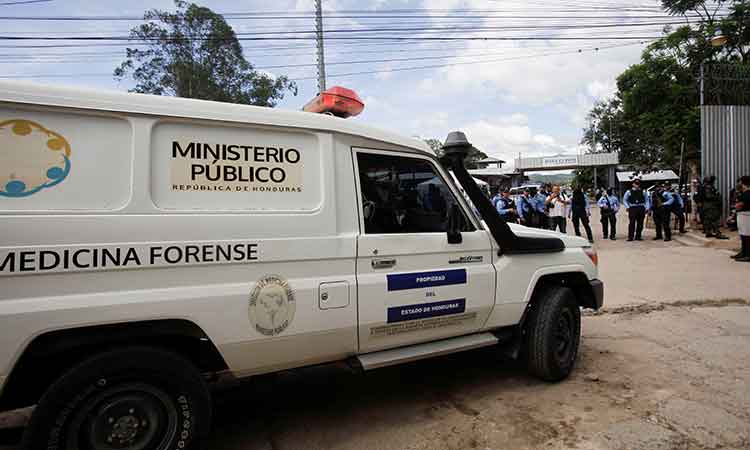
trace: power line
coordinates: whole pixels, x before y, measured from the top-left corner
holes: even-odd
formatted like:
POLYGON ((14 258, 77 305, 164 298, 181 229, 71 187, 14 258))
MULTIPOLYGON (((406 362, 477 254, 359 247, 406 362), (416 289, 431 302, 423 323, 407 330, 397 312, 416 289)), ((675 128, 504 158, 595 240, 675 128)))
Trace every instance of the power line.
MULTIPOLYGON (((555 56, 577 53, 583 53, 582 49, 565 52, 560 52, 505 58, 488 60, 452 63, 446 64, 442 64, 396 68, 390 69, 334 74, 329 74, 329 78, 376 74, 379 73, 386 73, 430 69, 441 68, 465 65, 482 64, 497 62, 501 62, 526 59, 534 59, 538 57, 555 56)), ((626 46, 620 44, 619 46, 598 47, 592 50, 597 51, 626 46)), ((292 81, 301 81, 311 79, 315 77, 304 77, 300 78, 293 78, 292 81)), ((636 45, 634 44, 625 44, 628 45, 636 45)))
MULTIPOLYGON (((619 35, 595 37, 589 36, 461 36, 443 36, 437 37, 433 36, 405 37, 385 35, 381 36, 351 36, 347 37, 335 36, 326 39, 331 40, 359 40, 366 41, 370 40, 415 41, 497 41, 511 40, 515 41, 528 40, 641 40, 657 39, 661 36, 625 36, 619 35)), ((18 41, 37 40, 44 40, 57 41, 61 40, 84 41, 138 41, 145 40, 126 37, 102 36, 90 36, 60 37, 47 36, 41 37, 15 36, 0 36, 0 40, 18 41)), ((271 37, 236 37, 240 41, 285 41, 314 40, 314 36, 275 36, 271 37)), ((146 39, 146 41, 164 42, 195 41, 225 41, 232 38, 170 38, 164 38, 146 39)))
MULTIPOLYGON (((530 55, 523 55, 498 59, 480 60, 441 64, 426 65, 422 66, 403 67, 380 70, 375 70, 327 75, 329 78, 371 74, 395 72, 419 70, 457 66, 489 63, 538 58, 536 57, 556 56, 587 52, 604 50, 635 45, 637 44, 630 44, 610 45, 610 46, 573 49, 566 51, 549 52, 530 55)), ((64 74, 55 73, 47 75, 42 74, 28 75, 10 75, 0 76, 0 78, 59 78, 84 77, 95 77, 112 76, 112 74, 96 73, 64 74)), ((293 78, 292 81, 299 81, 317 79, 317 76, 309 77, 293 78)), ((277 68, 295 67, 293 66, 278 66, 277 68)), ((258 67, 258 71, 264 68, 258 67)))
POLYGON ((0 6, 18 5, 23 4, 39 3, 46 2, 50 2, 54 0, 22 0, 18 1, 6 2, 0 3, 0 6))
MULTIPOLYGON (((496 52, 486 53, 469 53, 458 55, 452 54, 448 55, 430 56, 418 56, 403 58, 371 59, 369 60, 354 60, 327 62, 326 66, 377 63, 383 63, 442 59, 474 57, 481 56, 495 56, 507 54, 507 52, 500 53, 496 52)), ((21 59, 12 57, 6 60, 0 61, 0 64, 35 63, 87 63, 91 62, 91 58, 74 60, 68 59, 21 59)), ((285 68, 314 67, 318 64, 312 63, 298 63, 290 64, 253 67, 258 70, 263 70, 285 68)), ((113 56, 108 59, 118 58, 113 56)), ((269 57, 274 55, 266 55, 269 57)))
MULTIPOLYGON (((558 15, 551 15, 555 10, 547 10, 542 14, 536 15, 488 14, 470 14, 462 15, 458 14, 442 15, 427 14, 417 15, 403 15, 382 14, 360 15, 344 15, 332 13, 326 18, 335 19, 452 19, 532 19, 536 20, 561 19, 613 19, 617 20, 624 19, 666 19, 674 17, 667 14, 633 15, 613 15, 609 14, 579 15, 574 14, 558 15)), ((0 16, 0 20, 31 21, 144 21, 144 16, 0 16)), ((237 20, 311 20, 315 15, 299 15, 295 16, 275 15, 264 16, 254 15, 235 15, 223 14, 224 19, 237 20)), ((698 14, 688 14, 684 17, 700 19, 698 14)))
MULTIPOLYGON (((565 25, 561 24, 547 25, 517 25, 495 26, 459 26, 437 27, 389 27, 342 29, 329 29, 322 31, 326 34, 380 32, 446 32, 470 31, 474 32, 495 31, 540 30, 581 30, 603 28, 618 28, 673 25, 679 25, 685 23, 681 21, 657 22, 615 23, 605 23, 578 25, 565 25)), ((316 34, 317 30, 273 30, 261 32, 235 32, 235 36, 256 36, 284 34, 316 34)), ((57 39, 62 40, 71 39, 94 38, 109 39, 109 36, 57 36, 51 37, 39 36, 23 37, 27 39, 57 39)), ((133 39, 129 36, 112 36, 111 40, 133 39)), ((194 40, 201 40, 205 38, 184 38, 194 40)))

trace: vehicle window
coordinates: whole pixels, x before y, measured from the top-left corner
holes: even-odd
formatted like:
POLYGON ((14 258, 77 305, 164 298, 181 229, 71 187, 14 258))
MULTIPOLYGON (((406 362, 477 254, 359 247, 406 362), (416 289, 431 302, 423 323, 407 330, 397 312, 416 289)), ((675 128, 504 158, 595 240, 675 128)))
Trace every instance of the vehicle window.
MULTIPOLYGON (((449 214, 453 205, 457 205, 457 201, 443 179, 428 160, 378 154, 358 153, 358 160, 361 195, 365 220, 365 233, 372 234, 401 233, 447 232, 449 226, 449 214)), ((464 224, 462 232, 475 230, 461 208, 460 211, 464 224)))

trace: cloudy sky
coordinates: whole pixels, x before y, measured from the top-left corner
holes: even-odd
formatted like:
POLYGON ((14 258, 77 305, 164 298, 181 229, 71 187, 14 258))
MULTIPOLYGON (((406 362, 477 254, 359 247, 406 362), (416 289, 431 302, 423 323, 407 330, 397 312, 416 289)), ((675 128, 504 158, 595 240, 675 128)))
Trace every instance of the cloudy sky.
MULTIPOLYGON (((342 85, 356 90, 366 103, 365 112, 355 120, 412 136, 444 138, 450 130, 463 129, 473 143, 487 153, 511 162, 520 153, 526 156, 576 153, 587 112, 595 101, 613 93, 616 75, 638 60, 648 38, 660 35, 664 24, 676 21, 664 14, 653 0, 373 0, 324 0, 328 85, 342 85)), ((199 3, 223 14, 241 37, 246 56, 257 67, 273 74, 285 74, 298 81, 299 95, 288 95, 278 106, 297 110, 317 93, 314 41, 313 0, 233 1, 205 0, 199 3)), ((118 83, 110 74, 123 56, 126 42, 54 40, 3 40, 0 44, 0 77, 123 90, 131 86, 128 82, 118 83)), ((20 0, 0 0, 0 36, 32 37, 125 36, 146 8, 174 9, 171 0, 86 1, 64 0, 35 0, 31 3, 9 4, 20 0), (61 16, 78 18, 104 15, 103 20, 37 20, 61 16), (20 16, 36 20, 11 20, 20 16)))

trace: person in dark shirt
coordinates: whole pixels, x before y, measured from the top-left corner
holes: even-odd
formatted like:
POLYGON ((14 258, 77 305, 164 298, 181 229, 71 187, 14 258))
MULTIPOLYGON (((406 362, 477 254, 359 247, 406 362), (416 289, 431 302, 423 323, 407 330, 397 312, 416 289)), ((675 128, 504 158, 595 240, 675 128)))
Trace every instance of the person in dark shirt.
POLYGON ((613 189, 610 188, 602 195, 598 202, 598 205, 600 209, 601 220, 604 239, 616 240, 616 228, 617 216, 620 206, 619 201, 616 195, 614 195, 613 189))
POLYGON ((629 221, 627 241, 642 240, 643 224, 646 212, 650 209, 648 196, 641 190, 641 183, 639 179, 634 179, 632 186, 625 194, 623 198, 623 203, 628 213, 629 221))
POLYGON ((586 233, 589 242, 593 243, 593 238, 589 220, 590 212, 590 205, 587 197, 580 188, 576 188, 573 193, 569 211, 569 215, 571 216, 576 236, 581 236, 580 227, 579 223, 582 223, 586 233))
POLYGON ((656 235, 653 239, 658 240, 663 238, 665 242, 671 241, 671 215, 675 200, 667 190, 668 186, 666 183, 664 186, 657 185, 653 190, 651 194, 651 207, 652 215, 655 227, 656 235))
POLYGON ((737 223, 741 241, 741 251, 733 257, 735 261, 744 262, 750 262, 750 176, 743 176, 741 179, 741 186, 742 192, 737 195, 736 212, 737 210, 737 223))
POLYGON ((704 178, 702 191, 700 193, 702 206, 704 231, 707 238, 712 237, 724 240, 729 239, 720 232, 720 226, 722 210, 722 195, 715 186, 716 176, 708 176, 704 178))

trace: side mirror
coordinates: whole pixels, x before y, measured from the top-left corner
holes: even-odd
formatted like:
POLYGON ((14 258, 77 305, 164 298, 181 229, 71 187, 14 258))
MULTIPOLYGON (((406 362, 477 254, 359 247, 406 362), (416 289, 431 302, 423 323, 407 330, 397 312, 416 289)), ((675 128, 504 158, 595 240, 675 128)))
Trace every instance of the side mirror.
POLYGON ((367 200, 365 200, 363 204, 363 214, 365 221, 366 222, 370 222, 372 219, 375 213, 375 203, 371 201, 367 200))
POLYGON ((462 236, 461 231, 465 228, 464 217, 458 205, 454 203, 449 210, 447 236, 449 244, 458 244, 462 243, 462 236))

